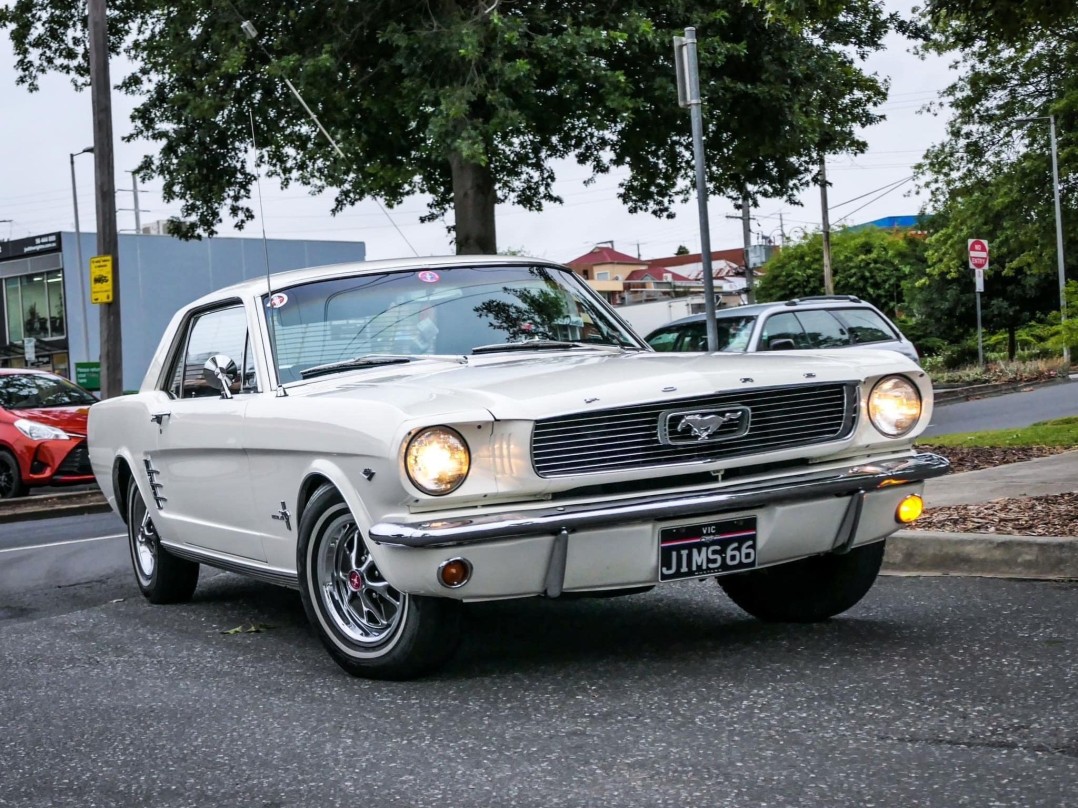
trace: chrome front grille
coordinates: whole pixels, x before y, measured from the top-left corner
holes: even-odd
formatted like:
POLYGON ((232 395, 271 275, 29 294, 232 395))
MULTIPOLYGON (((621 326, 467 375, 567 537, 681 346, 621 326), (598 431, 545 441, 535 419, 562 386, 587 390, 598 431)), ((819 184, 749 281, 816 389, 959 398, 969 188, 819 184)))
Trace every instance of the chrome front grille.
POLYGON ((574 414, 536 421, 532 439, 533 466, 540 477, 555 477, 585 473, 667 466, 758 454, 839 440, 851 434, 857 418, 857 383, 832 383, 793 386, 724 393, 574 414), (671 418, 681 418, 685 412, 719 412, 719 416, 747 410, 748 430, 724 424, 703 440, 672 426, 671 418))

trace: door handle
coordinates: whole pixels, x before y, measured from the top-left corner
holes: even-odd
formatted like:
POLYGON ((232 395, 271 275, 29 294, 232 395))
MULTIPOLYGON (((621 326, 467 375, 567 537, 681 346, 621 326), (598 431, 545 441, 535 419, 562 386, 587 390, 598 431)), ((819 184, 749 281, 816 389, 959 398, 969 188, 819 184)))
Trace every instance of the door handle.
POLYGON ((159 426, 163 425, 164 419, 170 417, 171 413, 169 412, 159 412, 157 413, 151 413, 150 418, 151 422, 157 423, 159 426))

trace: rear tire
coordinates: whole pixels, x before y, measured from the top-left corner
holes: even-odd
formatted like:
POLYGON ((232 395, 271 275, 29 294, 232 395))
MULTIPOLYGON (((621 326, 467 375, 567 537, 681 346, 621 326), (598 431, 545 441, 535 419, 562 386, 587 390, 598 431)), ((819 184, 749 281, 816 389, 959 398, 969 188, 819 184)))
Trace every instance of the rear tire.
POLYGON ((297 559, 301 597, 308 619, 333 659, 351 675, 375 679, 409 679, 427 672, 445 662, 452 655, 459 637, 460 603, 449 599, 414 596, 396 591, 381 575, 354 518, 339 492, 332 485, 324 485, 314 493, 300 520, 297 559))
POLYGON ((845 611, 857 604, 871 588, 877 577, 883 559, 886 541, 880 541, 855 548, 843 555, 830 554, 817 556, 748 572, 721 577, 717 579, 728 596, 740 607, 754 617, 769 622, 811 623, 821 621, 845 611))
POLYGON ((127 501, 127 527, 131 557, 137 583, 141 592, 153 604, 163 604, 185 602, 190 600, 197 585, 199 574, 199 564, 175 556, 162 546, 158 534, 136 482, 132 479, 129 483, 127 501))
POLYGON ((9 452, 5 450, 0 450, 0 500, 21 497, 26 493, 27 489, 23 482, 17 459, 9 452))

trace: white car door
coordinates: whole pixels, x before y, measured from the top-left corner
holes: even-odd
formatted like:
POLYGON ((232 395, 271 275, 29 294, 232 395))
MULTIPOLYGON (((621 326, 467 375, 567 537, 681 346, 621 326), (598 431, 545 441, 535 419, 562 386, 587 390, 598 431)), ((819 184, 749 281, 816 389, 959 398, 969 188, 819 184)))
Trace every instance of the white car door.
POLYGON ((257 395, 244 307, 237 303, 195 314, 188 322, 166 382, 168 390, 162 390, 150 413, 159 425, 156 450, 151 457, 157 490, 164 501, 159 516, 163 537, 233 556, 262 561, 266 560, 260 535, 252 529, 252 499, 248 456, 242 443, 244 414, 253 395, 257 395), (203 369, 209 357, 226 357, 234 362, 234 381, 226 387, 226 396, 207 379, 203 369))

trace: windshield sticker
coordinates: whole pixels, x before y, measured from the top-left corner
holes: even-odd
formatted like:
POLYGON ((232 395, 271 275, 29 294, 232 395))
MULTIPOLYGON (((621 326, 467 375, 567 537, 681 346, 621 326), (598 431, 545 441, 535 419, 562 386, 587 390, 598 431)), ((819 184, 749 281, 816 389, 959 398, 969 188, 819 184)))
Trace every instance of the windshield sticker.
POLYGON ((427 283, 436 283, 440 280, 440 276, 436 271, 425 270, 427 271, 422 271, 417 274, 417 278, 422 282, 427 283))
POLYGON ((276 293, 271 296, 267 304, 269 308, 277 309, 286 305, 288 301, 287 295, 283 293, 276 293))

